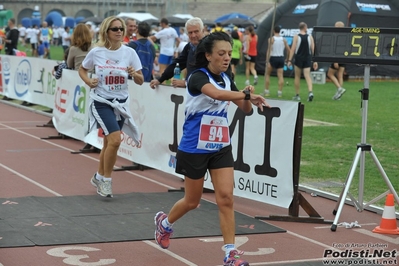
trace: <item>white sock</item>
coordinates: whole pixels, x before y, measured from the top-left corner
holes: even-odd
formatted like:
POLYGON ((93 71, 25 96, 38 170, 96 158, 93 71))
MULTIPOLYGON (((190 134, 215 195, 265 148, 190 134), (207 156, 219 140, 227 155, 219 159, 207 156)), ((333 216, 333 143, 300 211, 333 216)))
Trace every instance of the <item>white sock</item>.
POLYGON ((225 261, 226 261, 230 254, 230 251, 237 249, 235 248, 235 244, 226 244, 224 245, 225 253, 225 261))
POLYGON ((165 218, 161 223, 161 224, 166 230, 171 231, 172 229, 173 223, 169 223, 168 218, 165 218))
POLYGON ((104 178, 105 177, 101 175, 97 172, 95 176, 96 179, 99 180, 103 180, 104 178))
POLYGON ((103 181, 112 181, 112 178, 109 178, 103 177, 103 181))

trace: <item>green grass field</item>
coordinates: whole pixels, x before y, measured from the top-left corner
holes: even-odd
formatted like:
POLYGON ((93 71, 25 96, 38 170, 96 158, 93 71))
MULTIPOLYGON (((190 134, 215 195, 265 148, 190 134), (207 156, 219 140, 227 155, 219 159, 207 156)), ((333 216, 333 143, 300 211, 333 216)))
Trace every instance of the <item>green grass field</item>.
MULTIPOLYGON (((335 101, 331 99, 336 90, 331 82, 321 85, 315 83, 313 89, 315 97, 313 102, 307 102, 307 89, 305 81, 301 79, 301 98, 305 108, 305 120, 309 119, 338 124, 338 126, 305 126, 303 130, 302 148, 301 153, 300 183, 318 188, 322 190, 338 194, 343 190, 342 186, 349 172, 357 150, 357 144, 361 142, 362 122, 362 102, 359 90, 363 88, 363 81, 347 81, 344 85, 346 91, 341 100, 335 101)), ((395 189, 399 191, 399 83, 394 81, 379 82, 370 81, 370 97, 368 102, 367 129, 367 143, 371 144, 384 170, 388 176, 395 189)), ((388 188, 373 161, 370 154, 365 152, 364 198, 366 202, 385 192, 388 188)), ((292 78, 285 78, 288 85, 284 86, 282 100, 291 100, 295 93, 292 78)), ((360 164, 358 164, 354 180, 351 185, 350 191, 357 199, 359 184, 359 170, 360 164)), ((51 47, 51 56, 52 60, 62 60, 63 56, 62 47, 51 47)), ((270 91, 273 99, 277 94, 277 79, 272 77, 270 91)), ((245 76, 240 73, 235 77, 239 89, 244 88, 245 76)), ((259 83, 256 87, 257 93, 262 93, 264 88, 264 77, 259 75, 259 83)), ((384 206, 384 198, 377 205, 384 206)))
MULTIPOLYGON (((304 126, 303 133, 301 156, 300 179, 301 184, 338 194, 343 190, 342 186, 352 166, 357 149, 357 144, 361 142, 362 124, 362 117, 363 113, 360 89, 364 87, 363 81, 345 81, 346 92, 339 101, 332 100, 336 87, 330 82, 323 84, 313 84, 313 90, 315 97, 313 102, 307 102, 307 88, 305 80, 301 80, 301 91, 300 96, 305 107, 304 112, 305 120, 309 119, 338 124, 338 126, 328 126, 324 125, 314 126, 304 126)), ((399 188, 399 92, 399 82, 375 82, 371 81, 367 112, 367 119, 366 142, 371 145, 376 155, 394 188, 397 192, 399 188)), ((369 153, 365 151, 364 197, 366 203, 389 189, 369 153)), ((290 78, 284 79, 289 84, 284 86, 282 100, 291 100, 295 93, 293 84, 294 80, 290 78)), ((350 191, 356 199, 358 195, 360 163, 359 162, 350 191)), ((270 90, 272 98, 277 98, 277 79, 273 76, 270 90)), ((264 88, 264 80, 261 76, 255 90, 260 94, 264 88)), ((244 88, 245 76, 237 75, 237 84, 240 88, 244 88)), ((384 206, 385 198, 375 205, 384 206)))

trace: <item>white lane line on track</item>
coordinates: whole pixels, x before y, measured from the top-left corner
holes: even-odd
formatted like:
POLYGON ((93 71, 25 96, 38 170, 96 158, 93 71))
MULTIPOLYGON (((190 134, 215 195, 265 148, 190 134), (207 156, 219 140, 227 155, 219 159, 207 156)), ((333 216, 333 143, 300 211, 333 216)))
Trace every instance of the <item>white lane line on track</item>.
MULTIPOLYGON (((42 139, 33 135, 20 130, 9 126, 2 123, 0 123, 0 126, 3 126, 9 129, 20 133, 35 139, 38 140, 42 141, 67 151, 73 152, 75 151, 66 147, 52 142, 44 139, 42 139)), ((166 188, 169 189, 177 189, 177 188, 167 185, 157 181, 151 179, 139 174, 129 171, 127 172, 128 174, 134 175, 140 178, 166 188)), ((95 161, 99 163, 99 159, 94 158, 88 155, 81 153, 82 154, 77 154, 79 155, 95 161)))
POLYGON ((304 240, 320 246, 322 247, 336 251, 341 251, 338 249, 334 248, 330 245, 327 245, 318 241, 315 240, 298 234, 290 231, 287 231, 287 233, 291 235, 304 240))
MULTIPOLYGON (((297 260, 275 261, 269 262, 271 261, 265 262, 259 262, 255 263, 251 262, 251 265, 255 266, 256 265, 271 265, 276 264, 289 265, 295 263, 307 262, 314 261, 321 261, 324 259, 322 258, 307 258, 309 259, 297 260)), ((330 245, 327 245, 315 240, 309 238, 298 234, 287 230, 287 233, 293 236, 304 240, 319 246, 335 251, 341 251, 341 250, 334 248, 330 245)), ((223 265, 218 265, 221 266, 223 265)))
POLYGON ((166 249, 163 249, 156 244, 150 241, 146 240, 145 241, 141 241, 161 251, 178 260, 183 263, 184 263, 189 266, 197 266, 197 264, 191 262, 176 254, 166 249))
MULTIPOLYGON (((10 129, 33 138, 39 140, 43 141, 49 144, 63 149, 71 152, 75 150, 73 150, 68 148, 46 140, 40 139, 40 138, 30 134, 14 128, 8 126, 1 123, 0 124, 0 125, 4 126, 10 129)), ((158 245, 153 243, 150 241, 143 241, 143 242, 160 250, 178 259, 182 261, 186 261, 187 265, 193 266, 197 266, 194 264, 175 254, 167 250, 161 249, 158 245)), ((294 236, 317 245, 330 249, 335 249, 330 246, 317 241, 298 234, 288 231, 286 232, 294 236)), ((139 174, 134 173, 129 171, 128 173, 134 175, 138 177, 157 184, 164 187, 174 189, 174 187, 171 187, 165 184, 155 181, 144 176, 139 174)), ((98 162, 99 160, 95 158, 89 156, 85 154, 78 154, 80 155, 98 162)), ((261 264, 255 264, 251 263, 251 264, 256 265, 263 265, 261 264)), ((38 183, 36 183, 40 186, 43 186, 38 183)), ((280 262, 276 262, 274 263, 278 263, 280 262)), ((339 251, 338 248, 337 251, 339 251)))
POLYGON ((0 163, 0 166, 5 169, 24 179, 29 182, 41 188, 54 195, 58 197, 62 197, 62 195, 56 192, 41 184, 33 180, 18 172, 8 167, 3 164, 0 163))

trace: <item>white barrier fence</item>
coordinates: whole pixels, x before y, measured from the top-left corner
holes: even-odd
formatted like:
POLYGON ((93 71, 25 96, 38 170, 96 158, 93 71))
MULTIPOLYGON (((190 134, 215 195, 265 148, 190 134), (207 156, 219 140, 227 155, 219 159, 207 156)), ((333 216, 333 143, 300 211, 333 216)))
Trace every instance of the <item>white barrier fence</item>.
MULTIPOLYGON (((229 111, 230 130, 232 135, 233 154, 235 159, 235 195, 278 206, 288 208, 293 199, 293 154, 294 134, 298 112, 298 102, 268 100, 273 107, 260 112, 255 107, 253 113, 246 115, 231 104, 229 111)), ((79 140, 101 149, 103 141, 100 130, 95 130, 87 134, 88 128, 88 121, 89 89, 83 82, 76 71, 64 70, 61 80, 55 80, 51 73, 56 61, 34 58, 15 57, 1 55, 0 60, 0 93, 10 98, 44 106, 53 109, 53 124, 59 133, 79 140)), ((123 140, 117 155, 133 162, 176 175, 174 171, 176 161, 175 156, 179 141, 182 134, 182 127, 184 120, 184 110, 185 90, 173 88, 169 86, 161 86, 155 90, 151 89, 148 82, 139 86, 130 80, 129 88, 131 97, 130 108, 141 133, 141 146, 135 146, 131 139, 122 132, 123 140)), ((213 189, 211 180, 206 176, 205 188, 213 189)))

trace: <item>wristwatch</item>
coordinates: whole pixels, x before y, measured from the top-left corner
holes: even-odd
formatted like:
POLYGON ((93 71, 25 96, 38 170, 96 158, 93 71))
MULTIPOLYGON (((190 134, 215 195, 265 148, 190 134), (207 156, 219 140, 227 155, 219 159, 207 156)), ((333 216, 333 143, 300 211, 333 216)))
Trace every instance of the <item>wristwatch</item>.
POLYGON ((244 101, 245 100, 250 100, 250 91, 248 90, 243 90, 243 92, 245 95, 244 101))

